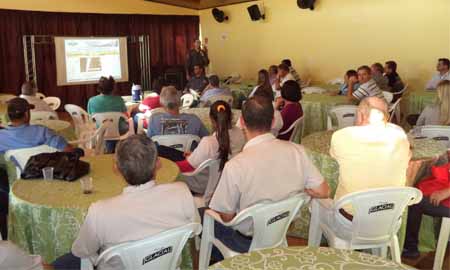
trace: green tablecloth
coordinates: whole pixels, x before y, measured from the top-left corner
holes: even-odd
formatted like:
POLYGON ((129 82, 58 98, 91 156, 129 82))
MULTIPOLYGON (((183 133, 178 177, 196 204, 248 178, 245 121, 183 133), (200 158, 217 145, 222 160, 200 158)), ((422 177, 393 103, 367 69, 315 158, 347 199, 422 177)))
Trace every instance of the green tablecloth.
POLYGON ((411 267, 399 264, 373 255, 350 250, 342 250, 323 247, 317 248, 304 246, 304 247, 275 248, 271 249, 260 250, 230 258, 223 261, 210 267, 209 270, 260 270, 258 269, 289 270, 299 269, 308 270, 395 270, 416 269, 411 267))
POLYGON ((8 122, 7 109, 7 105, 5 104, 0 104, 0 126, 6 126, 6 125, 8 122))
POLYGON ((415 91, 407 92, 404 96, 402 103, 403 108, 404 112, 403 114, 406 116, 412 114, 420 114, 427 105, 429 105, 433 104, 433 103, 437 97, 437 95, 436 91, 418 90, 419 91, 415 91))
MULTIPOLYGON (((189 108, 191 109, 187 109, 180 111, 183 113, 193 114, 200 118, 200 119, 205 126, 211 134, 213 130, 210 118, 209 116, 210 108, 189 108)), ((235 124, 240 117, 241 115, 241 110, 236 109, 232 109, 233 117, 232 123, 235 124)))
MULTIPOLYGON (((9 224, 9 239, 17 244, 28 252, 41 255, 46 262, 51 262, 59 256, 69 252, 87 213, 89 205, 96 201, 112 197, 121 193, 126 184, 124 180, 113 172, 113 155, 103 155, 84 159, 92 165, 90 175, 93 179, 94 193, 87 195, 82 193, 79 181, 72 182, 35 180, 18 180, 14 182, 10 193, 9 224)), ((157 175, 157 183, 166 183, 174 181, 180 172, 176 164, 166 159, 162 159, 162 168, 157 175)), ((188 261, 184 260, 183 265, 191 265, 190 256, 185 256, 188 261)))
POLYGON ((231 90, 233 97, 233 108, 235 108, 240 109, 242 105, 242 102, 245 101, 250 94, 253 89, 256 85, 257 84, 253 81, 244 81, 238 84, 223 85, 224 88, 227 88, 231 90))
MULTIPOLYGON (((331 195, 333 198, 337 187, 339 174, 339 167, 337 162, 329 154, 331 138, 334 131, 325 131, 312 134, 303 138, 302 143, 306 149, 308 155, 326 180, 327 180, 332 192, 331 195)), ((441 158, 442 162, 446 162, 446 147, 442 142, 428 139, 413 140, 413 160, 428 160, 434 158, 441 158)), ((435 245, 434 235, 432 236, 434 230, 432 218, 425 216, 423 220, 423 224, 420 237, 421 243, 419 247, 423 251, 428 251, 434 249, 435 245)), ((298 219, 292 224, 288 235, 307 239, 309 226, 310 214, 306 205, 301 210, 301 214, 302 218, 298 219)), ((421 171, 428 170, 431 162, 424 162, 428 168, 422 168, 421 171)))

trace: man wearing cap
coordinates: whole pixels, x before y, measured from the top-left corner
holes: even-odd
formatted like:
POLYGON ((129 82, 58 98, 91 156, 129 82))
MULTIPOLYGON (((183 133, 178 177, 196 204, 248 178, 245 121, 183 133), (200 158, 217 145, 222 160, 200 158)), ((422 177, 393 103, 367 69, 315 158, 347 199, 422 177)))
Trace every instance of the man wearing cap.
POLYGON ((217 75, 213 75, 209 77, 209 84, 203 92, 202 97, 201 95, 200 101, 205 104, 207 103, 210 98, 217 96, 232 96, 231 92, 227 89, 221 89, 220 86, 220 81, 218 76, 217 75))
POLYGON ((72 151, 73 147, 67 143, 65 139, 46 127, 38 125, 30 125, 30 110, 34 109, 34 105, 29 104, 24 98, 14 98, 8 102, 7 111, 11 124, 4 129, 0 130, 0 154, 12 149, 17 149, 33 147, 43 145, 47 145, 55 148, 61 151, 72 151))

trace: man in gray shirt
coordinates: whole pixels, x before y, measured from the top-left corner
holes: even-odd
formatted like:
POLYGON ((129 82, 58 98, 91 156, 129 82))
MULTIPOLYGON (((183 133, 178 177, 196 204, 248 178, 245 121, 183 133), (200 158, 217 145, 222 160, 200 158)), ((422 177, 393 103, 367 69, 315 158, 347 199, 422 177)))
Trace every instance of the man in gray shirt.
POLYGON ((199 65, 195 65, 194 68, 194 76, 191 77, 186 87, 187 90, 191 89, 196 91, 197 93, 201 94, 206 87, 209 83, 208 80, 204 74, 204 70, 203 66, 199 65))

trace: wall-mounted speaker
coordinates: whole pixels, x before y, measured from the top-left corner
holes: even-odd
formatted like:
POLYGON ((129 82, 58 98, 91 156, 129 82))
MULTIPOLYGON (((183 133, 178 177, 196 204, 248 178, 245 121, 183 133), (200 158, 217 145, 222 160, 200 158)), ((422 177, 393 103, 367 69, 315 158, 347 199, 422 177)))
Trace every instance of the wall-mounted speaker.
POLYGON ((223 22, 228 20, 229 19, 228 16, 225 15, 223 11, 218 9, 219 8, 216 8, 212 9, 212 14, 216 21, 220 23, 224 23, 223 22))
POLYGON ((264 11, 261 10, 259 6, 260 5, 255 4, 247 8, 248 10, 248 12, 252 21, 257 21, 262 19, 263 21, 265 18, 264 11))
POLYGON ((313 10, 314 8, 315 0, 297 0, 297 5, 298 3, 299 8, 304 9, 309 9, 313 10))

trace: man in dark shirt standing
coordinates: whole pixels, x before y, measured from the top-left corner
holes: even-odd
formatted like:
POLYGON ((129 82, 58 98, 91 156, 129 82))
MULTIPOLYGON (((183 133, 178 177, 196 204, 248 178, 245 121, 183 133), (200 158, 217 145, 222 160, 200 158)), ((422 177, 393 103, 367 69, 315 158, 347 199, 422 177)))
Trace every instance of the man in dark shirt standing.
POLYGON ((197 40, 194 41, 194 49, 191 50, 188 54, 186 58, 186 66, 185 64, 186 72, 186 77, 188 81, 191 79, 191 76, 194 70, 194 66, 199 65, 203 67, 204 67, 208 66, 210 62, 208 56, 208 51, 206 46, 205 45, 202 49, 201 45, 201 41, 197 39, 197 40))

